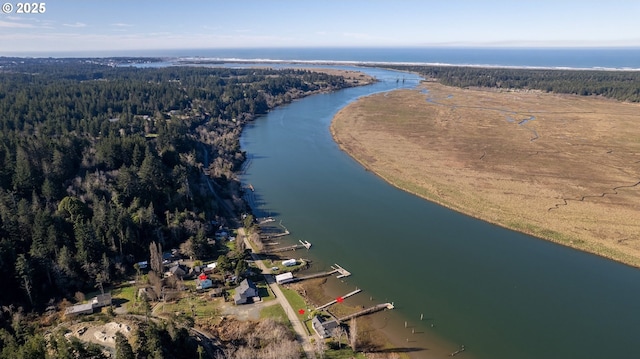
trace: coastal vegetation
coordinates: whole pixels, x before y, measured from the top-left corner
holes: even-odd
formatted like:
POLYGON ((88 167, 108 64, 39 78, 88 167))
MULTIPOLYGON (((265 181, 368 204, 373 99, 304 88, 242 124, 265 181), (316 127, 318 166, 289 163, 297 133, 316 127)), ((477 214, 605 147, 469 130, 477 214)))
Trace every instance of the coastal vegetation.
MULTIPOLYGON (((332 133, 339 146, 366 167, 396 186, 434 202, 483 220, 635 266, 640 266, 640 244, 637 240, 639 218, 637 210, 640 175, 637 165, 639 152, 638 105, 599 97, 548 93, 542 91, 481 87, 462 88, 443 85, 432 79, 414 90, 402 90, 367 97, 350 104, 336 115, 331 127, 332 133)), ((463 74, 466 70, 452 69, 451 74, 463 74)), ((522 74, 523 82, 529 72, 525 69, 522 74)), ((487 69, 488 73, 498 73, 497 69, 487 69)), ((472 70, 479 73, 485 69, 472 70)))
MULTIPOLYGON (((242 69, 187 67, 145 68, 119 66, 116 59, 30 59, 0 58, 0 248, 0 286, 13 289, 0 292, 0 337, 1 357, 46 357, 87 357, 78 348, 57 350, 41 330, 43 312, 83 298, 85 292, 108 289, 112 285, 140 274, 136 262, 149 261, 152 272, 162 273, 162 249, 178 248, 182 254, 193 259, 222 258, 222 267, 232 272, 243 273, 247 263, 235 257, 242 254, 242 248, 230 251, 212 238, 218 226, 234 224, 238 215, 247 209, 240 197, 240 185, 235 176, 245 158, 238 141, 243 125, 274 107, 306 95, 353 85, 342 77, 304 70, 242 69)), ((179 331, 159 332, 150 324, 140 326, 152 345, 132 348, 138 357, 193 357, 195 347, 184 340, 179 331)))
POLYGON ((548 69, 505 68, 491 67, 442 66, 398 65, 384 65, 383 67, 404 71, 415 72, 423 76, 429 81, 436 81, 445 85, 466 88, 474 87, 519 90, 537 90, 550 93, 574 94, 584 96, 600 96, 628 102, 640 102, 640 71, 604 70, 548 69))

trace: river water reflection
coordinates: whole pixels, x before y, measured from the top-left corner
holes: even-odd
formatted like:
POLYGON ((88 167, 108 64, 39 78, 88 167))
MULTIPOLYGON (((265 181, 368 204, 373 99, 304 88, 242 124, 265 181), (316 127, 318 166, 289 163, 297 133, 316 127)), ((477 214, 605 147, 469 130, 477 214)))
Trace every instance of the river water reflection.
POLYGON ((358 97, 399 87, 414 87, 419 82, 417 76, 376 69, 364 69, 382 81, 373 85, 309 97, 277 109, 258 119, 244 130, 240 143, 250 159, 242 180, 255 188, 253 208, 257 216, 271 215, 281 219, 293 235, 288 240, 304 239, 313 243, 312 249, 303 256, 313 258, 316 270, 326 269, 331 263, 338 263, 353 273, 347 282, 364 290, 355 297, 395 302, 393 332, 411 339, 406 347, 431 346, 428 335, 442 337, 454 350, 463 343, 468 351, 460 355, 469 358, 573 358, 638 357, 636 329, 640 328, 640 271, 591 255, 569 249, 479 221, 415 197, 391 186, 363 168, 340 150, 331 138, 328 128, 334 113, 358 97), (415 334, 397 323, 408 320, 415 334))

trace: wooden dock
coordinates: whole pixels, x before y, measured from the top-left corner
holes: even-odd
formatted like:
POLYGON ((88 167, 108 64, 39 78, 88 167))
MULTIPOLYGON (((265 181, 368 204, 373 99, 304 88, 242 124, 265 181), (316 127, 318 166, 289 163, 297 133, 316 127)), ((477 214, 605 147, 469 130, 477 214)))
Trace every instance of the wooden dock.
MULTIPOLYGON (((336 299, 332 301, 316 308, 316 310, 321 310, 330 306, 338 302, 338 300, 336 299)), ((358 293, 361 292, 361 289, 357 289, 353 291, 339 298, 345 299, 358 293)))
POLYGON ((263 252, 268 253, 276 253, 290 251, 294 251, 298 249, 306 248, 307 250, 311 248, 311 243, 307 241, 300 241, 300 244, 297 244, 289 246, 271 249, 268 249, 263 252))
POLYGON ((329 271, 311 274, 295 278, 297 280, 295 281, 300 281, 305 280, 319 278, 329 276, 335 273, 338 273, 337 269, 332 271, 329 271))
MULTIPOLYGON (((288 230, 282 223, 282 221, 280 221, 279 224, 284 230, 284 232, 276 234, 261 236, 262 239, 268 240, 270 239, 282 237, 291 234, 288 230)), ((265 222, 267 223, 271 222, 270 220, 269 222, 265 222)))
POLYGON ((394 309, 394 307, 393 303, 382 303, 384 304, 379 304, 372 307, 367 308, 358 312, 346 316, 338 319, 341 322, 347 321, 353 318, 373 313, 384 310, 389 310, 394 309))
MULTIPOLYGON (((330 271, 322 272, 299 277, 295 280, 298 281, 324 277, 332 275, 336 273, 340 274, 335 278, 343 278, 351 275, 351 273, 346 270, 342 267, 337 264, 333 264, 335 265, 331 266, 332 270, 330 271)), ((300 248, 303 246, 307 248, 307 249, 311 247, 311 243, 304 241, 300 242, 304 244, 295 245, 296 248, 300 248)), ((273 251, 268 251, 268 253, 273 253, 277 250, 271 250, 273 251)), ((285 247, 286 248, 290 248, 295 246, 285 247)))
POLYGON ((285 230, 285 232, 277 234, 263 236, 262 238, 267 240, 275 238, 283 237, 288 235, 291 233, 287 230, 285 230))
POLYGON ((450 357, 456 356, 457 354, 461 354, 460 353, 465 351, 466 349, 464 345, 461 345, 460 349, 459 349, 456 351, 449 354, 450 357))
POLYGON ((331 267, 341 274, 336 277, 337 278, 342 278, 347 277, 351 275, 352 274, 337 264, 335 264, 331 267))
POLYGON ((266 218, 259 220, 258 224, 261 225, 263 225, 269 223, 275 222, 275 219, 271 217, 266 217, 266 218))

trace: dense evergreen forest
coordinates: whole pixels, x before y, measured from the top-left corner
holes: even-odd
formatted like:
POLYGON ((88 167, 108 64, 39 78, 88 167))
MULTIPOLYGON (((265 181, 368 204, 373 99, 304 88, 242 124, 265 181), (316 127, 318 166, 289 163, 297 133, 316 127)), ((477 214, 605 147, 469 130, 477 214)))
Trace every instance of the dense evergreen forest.
MULTIPOLYGON (((43 337, 33 335, 36 326, 28 321, 29 313, 37 313, 80 291, 95 291, 132 274, 134 262, 150 259, 150 247, 181 248, 185 254, 196 258, 213 255, 216 249, 207 238, 213 237, 212 221, 222 223, 242 207, 228 204, 238 202, 238 184, 234 176, 246 157, 238 145, 243 124, 275 106, 315 92, 333 90, 347 85, 341 77, 300 70, 240 69, 189 67, 143 68, 115 66, 114 60, 76 59, 28 59, 0 58, 0 272, 0 287, 8 289, 0 292, 0 358, 42 357, 43 337), (205 173, 213 180, 212 193, 205 173)), ((98 357, 75 344, 59 341, 69 355, 57 357, 98 357)), ((157 340, 168 333, 149 324, 143 336, 157 340)), ((184 339, 184 333, 174 330, 171 340, 184 339)))
POLYGON ((454 66, 383 66, 388 68, 419 73, 427 79, 436 80, 446 85, 461 87, 483 87, 513 89, 530 89, 548 92, 572 94, 587 96, 593 95, 611 98, 621 101, 634 102, 640 102, 640 72, 634 71, 577 70, 498 68, 462 67, 454 66))

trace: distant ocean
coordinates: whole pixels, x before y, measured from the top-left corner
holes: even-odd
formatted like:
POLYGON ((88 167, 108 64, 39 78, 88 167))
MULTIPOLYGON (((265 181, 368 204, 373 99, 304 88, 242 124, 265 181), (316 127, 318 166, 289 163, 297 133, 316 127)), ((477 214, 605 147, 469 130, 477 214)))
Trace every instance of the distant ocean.
POLYGON ((329 62, 358 63, 364 62, 383 63, 405 63, 516 67, 567 68, 590 69, 620 69, 640 71, 640 48, 598 48, 562 49, 548 48, 544 49, 468 48, 278 48, 264 48, 262 49, 217 49, 146 51, 138 53, 138 56, 195 57, 229 61, 234 60, 280 61, 329 62))
POLYGON ((640 71, 640 48, 455 48, 413 47, 411 48, 265 48, 243 49, 202 49, 119 51, 60 53, 52 53, 42 54, 32 53, 27 56, 42 57, 105 57, 128 56, 135 57, 198 58, 226 61, 242 60, 265 61, 331 62, 346 63, 400 63, 515 67, 597 69, 619 69, 640 71))

